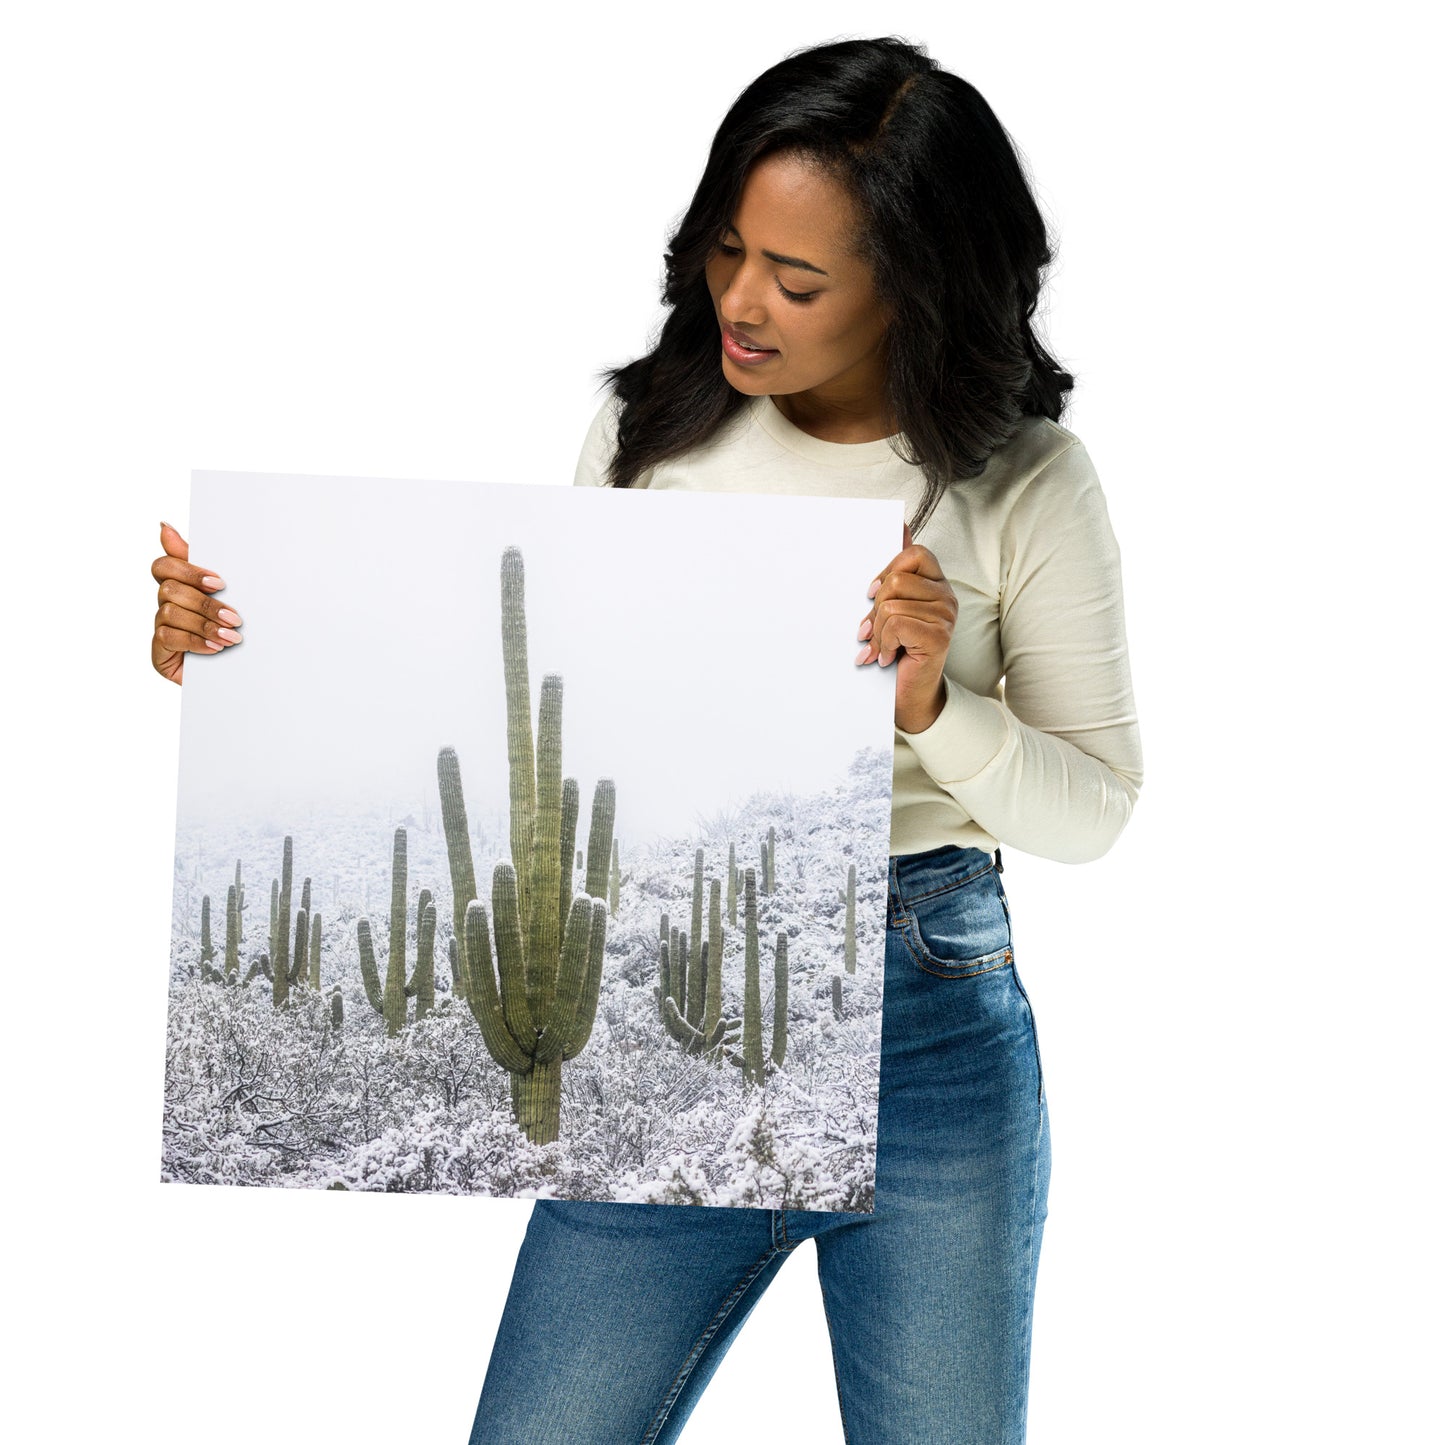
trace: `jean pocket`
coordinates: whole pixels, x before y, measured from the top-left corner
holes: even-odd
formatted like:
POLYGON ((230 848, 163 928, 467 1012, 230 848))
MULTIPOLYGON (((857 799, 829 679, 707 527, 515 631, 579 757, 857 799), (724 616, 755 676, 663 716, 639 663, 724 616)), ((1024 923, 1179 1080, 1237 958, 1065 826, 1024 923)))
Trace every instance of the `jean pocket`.
POLYGON ((919 968, 937 976, 953 978, 972 977, 1013 963, 1011 922, 996 868, 991 864, 969 877, 923 896, 909 900, 903 909, 903 935, 919 968))

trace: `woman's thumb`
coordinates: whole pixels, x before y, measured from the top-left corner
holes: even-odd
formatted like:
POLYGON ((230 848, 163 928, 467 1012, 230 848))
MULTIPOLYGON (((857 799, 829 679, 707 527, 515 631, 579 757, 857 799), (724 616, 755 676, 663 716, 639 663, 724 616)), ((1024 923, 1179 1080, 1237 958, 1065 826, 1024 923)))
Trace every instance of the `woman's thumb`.
POLYGON ((161 542, 164 552, 168 555, 183 560, 188 560, 188 544, 178 531, 169 523, 162 521, 160 524, 161 542))

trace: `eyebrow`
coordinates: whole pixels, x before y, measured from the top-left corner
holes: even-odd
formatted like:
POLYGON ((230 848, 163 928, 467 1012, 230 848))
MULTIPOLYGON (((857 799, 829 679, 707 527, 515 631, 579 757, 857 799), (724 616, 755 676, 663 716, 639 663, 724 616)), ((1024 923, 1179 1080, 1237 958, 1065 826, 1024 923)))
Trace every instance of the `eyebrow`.
MULTIPOLYGON (((807 261, 800 258, 786 256, 764 249, 761 254, 778 264, 784 265, 827 277, 829 273, 807 261)), ((735 226, 729 224, 725 226, 725 231, 741 237, 735 226)))

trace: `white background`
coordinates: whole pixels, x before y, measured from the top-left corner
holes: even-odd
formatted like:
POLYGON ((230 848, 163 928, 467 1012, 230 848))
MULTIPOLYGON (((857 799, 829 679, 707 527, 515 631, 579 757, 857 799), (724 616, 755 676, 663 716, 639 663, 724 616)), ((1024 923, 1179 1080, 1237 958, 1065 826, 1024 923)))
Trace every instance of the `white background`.
MULTIPOLYGON (((1404 21, 1413 5, 868 5, 522 8, 500 23, 475 6, 253 3, 11 6, 0 35, 5 533, 7 936, 4 1051, 9 1419, 15 1439, 184 1441, 465 1440, 528 1203, 163 1187, 157 1181, 179 693, 147 665, 159 517, 181 525, 191 468, 496 479, 499 435, 537 482, 569 481, 601 365, 637 355, 655 318, 662 241, 693 190, 715 125, 739 88, 790 49, 844 34, 904 33, 982 89, 1027 156, 1062 249, 1047 319, 1053 348, 1080 378, 1069 423, 1095 458, 1120 541, 1147 777, 1137 816, 1105 860, 1077 867, 1004 853, 1021 969, 1039 1016, 1056 1158, 1037 1309, 1031 1441, 1421 1440, 1436 1417, 1438 1262, 1438 918, 1425 908, 1439 837, 1435 614, 1439 301, 1432 45, 1404 21)), ((841 1439, 811 1245, 789 1261, 720 1369, 685 1434, 686 1441, 841 1439)), ((425 534, 415 535, 417 617, 428 617, 425 534)))

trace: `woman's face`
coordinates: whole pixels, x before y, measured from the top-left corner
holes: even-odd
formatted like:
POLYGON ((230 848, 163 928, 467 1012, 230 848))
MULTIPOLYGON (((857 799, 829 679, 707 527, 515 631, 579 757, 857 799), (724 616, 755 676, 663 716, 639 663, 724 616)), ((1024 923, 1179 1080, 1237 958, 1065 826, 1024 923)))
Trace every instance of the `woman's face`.
POLYGON ((750 395, 807 395, 818 409, 865 415, 883 405, 885 312, 876 294, 870 267, 848 249, 857 225, 857 212, 846 191, 816 168, 796 158, 778 154, 762 158, 748 173, 734 217, 706 266, 707 282, 720 327, 723 371, 731 386, 750 395), (748 343, 765 350, 758 354, 743 349, 748 343))

